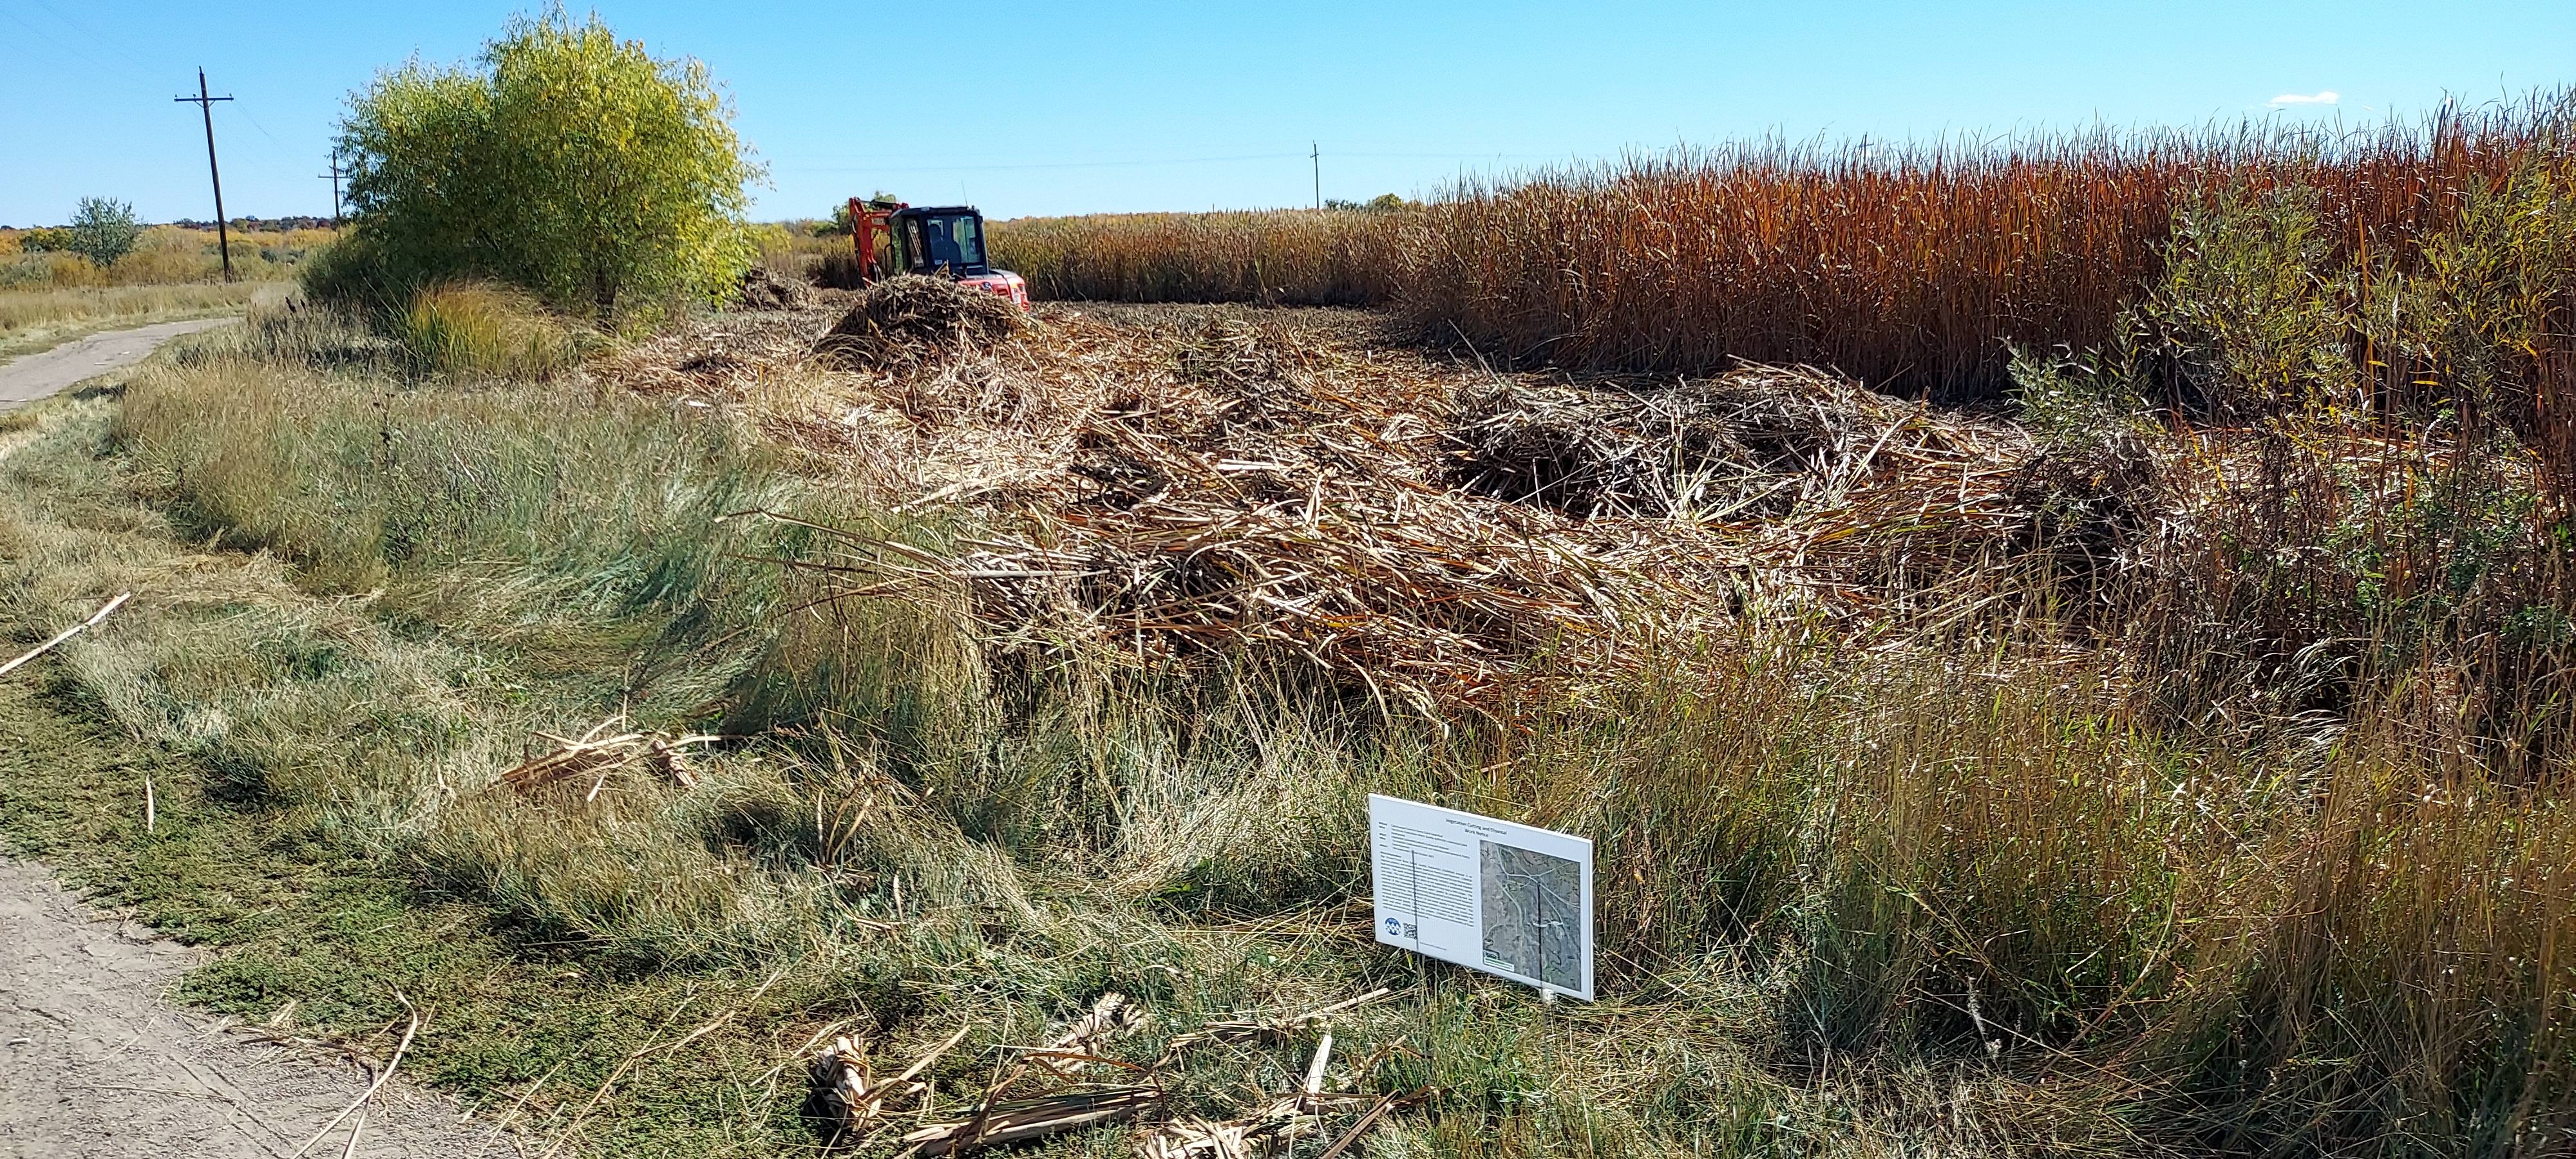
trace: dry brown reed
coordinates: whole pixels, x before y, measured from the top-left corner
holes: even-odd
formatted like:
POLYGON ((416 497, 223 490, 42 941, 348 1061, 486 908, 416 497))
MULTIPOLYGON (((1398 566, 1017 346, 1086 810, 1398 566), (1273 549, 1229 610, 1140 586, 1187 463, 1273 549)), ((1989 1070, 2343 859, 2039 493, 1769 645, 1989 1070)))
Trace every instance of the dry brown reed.
MULTIPOLYGON (((1741 361, 1826 366, 1885 393, 1962 399, 1997 396, 2010 384, 2008 340, 2032 348, 2107 349, 2117 344, 2123 312, 2147 299, 2164 269, 2178 209, 2226 190, 2312 197, 2325 258, 2378 272, 2355 293, 2388 297, 2411 279, 2438 278, 2462 260, 2430 243, 2526 170, 2575 173, 2565 94, 2479 110, 2445 109, 2424 123, 2333 134, 2257 127, 2127 135, 2104 131, 1991 144, 1903 146, 1763 143, 1464 182, 1418 212, 1131 215, 1031 220, 997 225, 996 242, 1044 298, 1098 300, 1315 302, 1398 306, 1427 333, 1512 358, 1598 372, 1718 373, 1741 361)), ((2423 373, 2354 326, 2353 369, 2404 396, 2423 373)), ((2552 338, 2526 359, 2563 375, 2569 360, 2552 338)), ((2456 370, 2433 367, 2448 397, 2456 370)))
POLYGON ((960 543, 895 542, 865 527, 849 531, 851 588, 943 586, 958 595, 997 654, 1109 653, 1151 666, 1258 655, 1434 717, 1461 703, 1491 708, 1518 682, 1607 676, 1650 664, 1655 641, 1724 637, 1727 624, 1774 623, 1892 640, 2037 622, 2070 646, 2112 648, 2145 717, 2218 735, 2394 695, 2442 746, 2515 762, 2544 758, 2569 731, 2572 607, 2527 450, 2459 433, 2409 434, 2352 414, 2155 434, 2127 419, 2046 434, 1882 395, 1813 370, 1749 367, 1704 380, 1573 380, 1427 357, 1363 315, 1048 308, 1037 331, 1004 347, 836 369, 814 365, 805 343, 824 315, 737 315, 645 345, 600 369, 628 387, 744 406, 776 436, 830 457, 894 512, 971 511, 984 528, 960 543))
POLYGON ((1242 302, 1275 305, 1361 305, 1389 302, 1403 287, 1403 265, 1389 250, 1390 229, 1402 212, 1293 211, 1123 214, 1060 218, 1025 218, 991 223, 989 239, 998 263, 1026 277, 1033 296, 1050 299, 1140 302, 1242 302))

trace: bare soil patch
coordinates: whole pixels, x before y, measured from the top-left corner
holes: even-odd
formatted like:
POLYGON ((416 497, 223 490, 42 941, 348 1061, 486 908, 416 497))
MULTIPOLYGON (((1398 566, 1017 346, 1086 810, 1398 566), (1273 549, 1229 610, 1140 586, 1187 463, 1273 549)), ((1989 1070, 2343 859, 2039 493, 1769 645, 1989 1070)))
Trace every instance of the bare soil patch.
MULTIPOLYGON (((361 1060, 294 1034, 291 1008, 273 1029, 202 1018, 164 1000, 181 975, 210 956, 83 903, 39 864, 0 857, 0 1154, 15 1159, 165 1155, 219 1158, 287 1156, 368 1089, 374 1076, 361 1060)), ((469 1157, 495 1142, 446 1099, 420 1092, 396 1076, 367 1108, 355 1155, 469 1157)), ((355 1115, 314 1152, 341 1155, 355 1115)))

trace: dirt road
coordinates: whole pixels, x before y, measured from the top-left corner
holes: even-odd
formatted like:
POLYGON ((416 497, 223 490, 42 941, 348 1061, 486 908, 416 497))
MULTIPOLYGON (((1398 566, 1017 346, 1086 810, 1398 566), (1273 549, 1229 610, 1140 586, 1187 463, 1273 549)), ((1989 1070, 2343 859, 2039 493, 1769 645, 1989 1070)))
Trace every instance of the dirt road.
POLYGON ((80 381, 137 363, 170 338, 236 321, 231 318, 212 318, 164 323, 92 335, 40 353, 24 356, 0 365, 0 411, 43 397, 80 381))
MULTIPOLYGON (((90 908, 58 885, 44 866, 0 858, 0 1158, 93 1159, 178 1156, 236 1159, 287 1157, 366 1090, 372 1076, 337 1053, 264 1043, 175 1008, 162 995, 202 954, 90 908)), ((495 1155, 514 1154, 510 1139, 492 1140, 480 1123, 462 1122, 454 1104, 410 1087, 397 1075, 368 1110, 356 1156, 468 1159, 490 1148, 495 1155)), ((312 1154, 342 1156, 350 1123, 342 1123, 312 1154)))

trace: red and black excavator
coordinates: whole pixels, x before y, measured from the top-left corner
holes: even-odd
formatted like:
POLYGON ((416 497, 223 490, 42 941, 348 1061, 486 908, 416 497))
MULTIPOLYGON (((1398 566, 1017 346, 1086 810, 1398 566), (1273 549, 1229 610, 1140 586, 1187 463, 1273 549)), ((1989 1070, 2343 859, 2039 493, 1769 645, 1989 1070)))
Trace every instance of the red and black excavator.
POLYGON ((988 261, 983 216, 973 206, 913 207, 901 202, 851 198, 847 206, 862 279, 868 283, 903 272, 950 278, 962 285, 997 293, 1027 311, 1032 305, 1023 277, 991 266, 988 261))

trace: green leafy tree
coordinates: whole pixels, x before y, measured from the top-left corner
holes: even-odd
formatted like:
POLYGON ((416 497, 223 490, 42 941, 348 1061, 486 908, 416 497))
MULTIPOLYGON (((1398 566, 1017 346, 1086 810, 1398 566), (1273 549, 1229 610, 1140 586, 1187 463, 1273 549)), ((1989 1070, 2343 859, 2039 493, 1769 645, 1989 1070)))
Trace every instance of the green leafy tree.
POLYGON ((731 108, 700 62, 655 60, 638 41, 622 41, 596 16, 576 25, 560 11, 517 21, 469 67, 442 68, 414 62, 384 73, 352 102, 339 141, 350 161, 354 251, 328 267, 332 277, 389 297, 441 278, 484 277, 522 286, 558 310, 592 316, 604 327, 619 317, 649 313, 674 296, 713 300, 729 289, 755 255, 742 219, 746 184, 763 176, 732 128, 731 108))
POLYGON ((133 248, 142 231, 130 204, 101 197, 88 197, 80 200, 68 229, 67 248, 82 254, 102 268, 112 265, 133 248))

